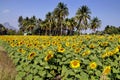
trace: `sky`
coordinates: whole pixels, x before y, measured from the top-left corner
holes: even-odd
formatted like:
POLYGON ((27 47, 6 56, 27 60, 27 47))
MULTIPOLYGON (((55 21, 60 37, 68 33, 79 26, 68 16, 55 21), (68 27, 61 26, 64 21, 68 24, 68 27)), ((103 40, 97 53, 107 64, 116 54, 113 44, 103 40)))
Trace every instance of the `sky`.
POLYGON ((100 30, 103 30, 106 26, 107 25, 120 26, 120 0, 0 0, 0 23, 3 24, 6 22, 9 22, 10 25, 15 27, 18 28, 18 20, 19 16, 28 17, 37 16, 35 17, 40 18, 44 20, 45 19, 45 15, 49 12, 52 12, 59 2, 64 2, 62 3, 66 4, 69 9, 69 15, 68 17, 70 18, 75 16, 76 12, 78 9, 79 8, 84 5, 87 5, 91 11, 92 12, 91 17, 91 18, 96 17, 98 17, 102 22, 102 24, 100 30))

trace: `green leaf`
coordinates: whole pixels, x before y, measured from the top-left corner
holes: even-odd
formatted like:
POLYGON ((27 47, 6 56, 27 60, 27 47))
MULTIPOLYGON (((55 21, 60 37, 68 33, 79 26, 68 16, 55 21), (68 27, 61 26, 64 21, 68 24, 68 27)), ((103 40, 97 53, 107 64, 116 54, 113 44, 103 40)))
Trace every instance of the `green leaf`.
POLYGON ((34 76, 34 80, 42 80, 42 78, 38 76, 34 76))
POLYGON ((62 63, 66 64, 70 63, 70 59, 68 59, 62 63))
POLYGON ((27 75, 25 80, 32 80, 33 76, 34 75, 30 74, 28 76, 27 75))
POLYGON ((24 66, 24 70, 28 72, 30 70, 30 66, 26 66, 25 68, 24 66))
POLYGON ((70 52, 69 54, 66 55, 66 58, 70 58, 71 56, 70 52))
POLYGON ((94 72, 96 73, 95 74, 98 76, 102 75, 100 74, 102 73, 98 70, 94 72))
POLYGON ((119 69, 113 68, 113 73, 119 73, 119 69))
POLYGON ((94 76, 93 77, 92 75, 90 80, 96 80, 94 76))
POLYGON ((115 76, 119 79, 120 79, 120 75, 118 74, 115 76))
POLYGON ((18 71, 22 70, 22 66, 20 65, 16 67, 17 72, 18 71))
POLYGON ((38 65, 37 64, 35 68, 38 69, 41 67, 38 65))
POLYGON ((21 78, 25 76, 26 73, 24 72, 18 72, 18 74, 21 78))
POLYGON ((118 61, 115 60, 114 62, 114 66, 118 66, 118 61))
POLYGON ((67 59, 64 57, 63 56, 62 61, 65 61, 67 59))
POLYGON ((62 68, 61 76, 64 76, 67 70, 66 66, 63 65, 62 68))
POLYGON ((16 80, 22 80, 22 77, 18 75, 17 75, 15 79, 16 80))
POLYGON ((14 63, 17 64, 20 59, 19 58, 15 58, 17 59, 14 59, 14 63))
POLYGON ((91 62, 88 60, 83 60, 83 63, 88 64, 91 62))
POLYGON ((89 74, 93 74, 95 72, 91 70, 88 71, 89 74))
POLYGON ((81 72, 80 75, 80 79, 85 80, 90 80, 88 78, 88 74, 84 73, 86 72, 81 72))
POLYGON ((38 73, 38 70, 35 68, 33 71, 34 75, 38 73))
POLYGON ((75 75, 75 73, 71 70, 67 71, 67 73, 71 75, 75 75))
POLYGON ((76 78, 81 79, 81 78, 80 74, 75 75, 74 73, 75 76, 76 78))
POLYGON ((100 60, 99 60, 96 56, 95 61, 97 64, 98 65, 102 66, 102 64, 100 60))
POLYGON ((50 69, 50 67, 51 66, 47 65, 46 64, 45 69, 50 69))
POLYGON ((69 76, 68 75, 72 76, 70 75, 75 75, 75 73, 70 69, 69 71, 66 66, 62 66, 62 71, 61 75, 63 78, 61 79, 65 80, 67 80, 65 79, 69 76))
POLYGON ((46 73, 46 71, 38 71, 38 74, 43 77, 44 77, 44 76, 46 73))
POLYGON ((48 71, 47 73, 47 77, 49 77, 49 78, 54 76, 50 73, 48 71))

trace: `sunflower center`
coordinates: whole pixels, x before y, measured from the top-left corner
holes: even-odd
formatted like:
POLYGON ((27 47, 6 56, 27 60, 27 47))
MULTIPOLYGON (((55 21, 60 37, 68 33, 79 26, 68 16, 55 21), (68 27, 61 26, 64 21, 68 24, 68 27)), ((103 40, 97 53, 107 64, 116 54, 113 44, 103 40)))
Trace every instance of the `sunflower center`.
POLYGON ((73 64, 75 66, 77 66, 78 62, 76 61, 74 61, 73 64))
POLYGON ((47 59, 51 58, 52 56, 50 53, 47 57, 47 59))

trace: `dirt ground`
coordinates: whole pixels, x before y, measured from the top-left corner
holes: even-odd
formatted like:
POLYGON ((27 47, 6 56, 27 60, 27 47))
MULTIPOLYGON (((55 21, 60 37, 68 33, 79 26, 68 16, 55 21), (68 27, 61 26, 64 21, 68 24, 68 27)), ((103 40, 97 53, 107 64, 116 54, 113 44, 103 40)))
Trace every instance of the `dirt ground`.
POLYGON ((15 78, 15 76, 17 73, 15 69, 15 66, 12 61, 8 56, 4 49, 2 49, 4 48, 0 46, 0 80, 14 80, 15 78))

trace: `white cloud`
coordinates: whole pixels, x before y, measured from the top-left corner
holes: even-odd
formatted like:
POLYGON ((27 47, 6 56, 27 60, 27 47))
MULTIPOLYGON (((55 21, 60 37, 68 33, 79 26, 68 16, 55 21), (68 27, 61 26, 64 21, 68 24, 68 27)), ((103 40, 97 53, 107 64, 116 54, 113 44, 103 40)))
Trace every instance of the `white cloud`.
POLYGON ((5 14, 10 12, 10 10, 8 9, 6 9, 1 12, 5 14))

